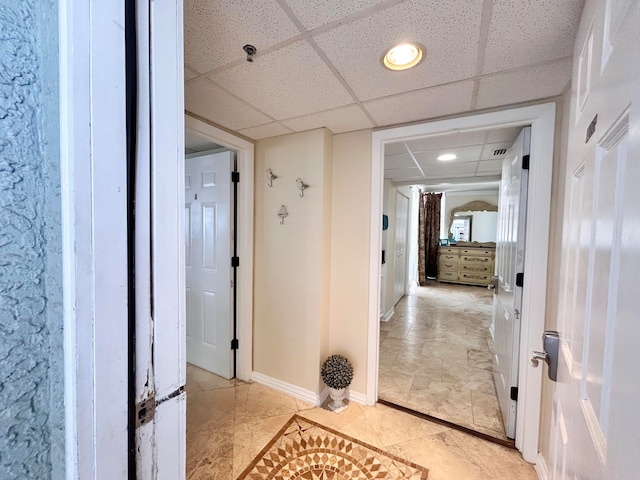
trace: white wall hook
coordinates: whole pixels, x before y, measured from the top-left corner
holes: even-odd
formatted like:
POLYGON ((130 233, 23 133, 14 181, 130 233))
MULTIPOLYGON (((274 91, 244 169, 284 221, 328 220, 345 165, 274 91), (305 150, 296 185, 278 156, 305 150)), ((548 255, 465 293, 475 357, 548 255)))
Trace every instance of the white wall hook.
POLYGON ((304 197, 304 190, 310 186, 306 184, 302 181, 301 177, 296 179, 297 186, 300 191, 300 194, 299 194, 301 198, 304 197))
POLYGON ((267 168, 266 171, 266 176, 269 188, 270 187, 272 187, 274 178, 275 179, 279 177, 272 173, 272 171, 271 168, 267 168))
POLYGON ((284 218, 285 218, 289 215, 286 209, 285 205, 281 205, 280 209, 278 213, 278 217, 280 217, 280 223, 282 226, 284 222, 284 218))

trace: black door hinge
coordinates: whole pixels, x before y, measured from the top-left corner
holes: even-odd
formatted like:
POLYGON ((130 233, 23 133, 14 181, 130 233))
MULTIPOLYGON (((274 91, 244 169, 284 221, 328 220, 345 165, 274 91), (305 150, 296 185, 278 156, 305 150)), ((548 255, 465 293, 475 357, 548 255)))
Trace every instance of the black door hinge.
POLYGON ((516 280, 515 282, 516 286, 521 287, 523 287, 523 273, 517 273, 516 276, 516 280))
POLYGON ((240 175, 238 171, 235 171, 231 172, 231 179, 233 183, 239 183, 240 179, 240 175))
POLYGON ((514 401, 517 401, 518 397, 518 387, 511 387, 510 390, 510 399, 514 401))
POLYGON ((231 349, 233 350, 237 350, 239 347, 239 343, 238 339, 235 339, 231 340, 231 349))
POLYGON ((231 266, 234 267, 239 267, 239 257, 237 256, 233 256, 231 260, 231 266))
POLYGON ((525 170, 529 170, 530 160, 530 155, 528 154, 526 155, 524 155, 522 161, 522 169, 525 170))

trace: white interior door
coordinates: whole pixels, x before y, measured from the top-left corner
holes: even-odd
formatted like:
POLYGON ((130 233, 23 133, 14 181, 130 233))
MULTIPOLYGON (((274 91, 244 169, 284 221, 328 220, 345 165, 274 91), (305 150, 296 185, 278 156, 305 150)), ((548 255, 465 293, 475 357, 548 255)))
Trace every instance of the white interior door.
POLYGON ((525 127, 507 153, 503 162, 498 219, 498 227, 496 247, 496 274, 498 278, 494 298, 493 330, 494 338, 494 378, 506 433, 509 438, 515 438, 516 416, 516 390, 511 390, 518 386, 518 370, 522 293, 522 284, 516 285, 517 276, 523 272, 524 264, 526 212, 528 173, 523 167, 523 157, 529 155, 530 127, 525 127))
POLYGON ((640 208, 639 169, 640 141, 639 129, 640 73, 637 50, 630 46, 640 43, 640 4, 636 2, 587 2, 576 43, 566 175, 562 267, 558 328, 561 340, 557 382, 554 389, 553 425, 551 439, 550 477, 555 480, 638 479, 640 468, 640 418, 637 405, 640 382, 637 371, 640 331, 638 316, 638 273, 640 266, 640 208))
POLYGON ((227 379, 232 378, 232 353, 231 345, 232 333, 231 282, 232 233, 231 178, 233 154, 229 151, 185 159, 185 236, 187 361, 227 379))
POLYGON ((407 267, 407 238, 408 228, 409 198, 397 191, 396 209, 395 238, 395 270, 394 293, 394 305, 404 296, 406 291, 407 267))

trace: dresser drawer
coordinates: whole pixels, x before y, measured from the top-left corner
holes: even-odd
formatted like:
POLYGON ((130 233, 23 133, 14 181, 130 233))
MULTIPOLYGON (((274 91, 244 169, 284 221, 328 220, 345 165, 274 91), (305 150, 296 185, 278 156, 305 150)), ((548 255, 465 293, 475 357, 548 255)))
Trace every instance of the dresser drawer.
POLYGON ((478 273, 466 272, 460 272, 459 279, 462 281, 466 281, 470 283, 487 284, 491 283, 491 275, 489 274, 478 273))
POLYGON ((439 256, 439 261, 440 263, 445 262, 453 262, 458 263, 460 258, 458 255, 448 254, 442 254, 442 252, 439 256))
POLYGON ((446 281, 446 280, 457 281, 458 279, 458 275, 457 271, 439 271, 438 275, 438 279, 446 281))
POLYGON ((457 247, 439 247, 439 252, 441 255, 444 254, 452 254, 456 255, 456 256, 460 254, 461 249, 457 247))
POLYGON ((491 256, 491 258, 494 254, 495 250, 491 249, 473 248, 463 248, 459 249, 459 255, 482 256, 491 256))
POLYGON ((452 271, 457 273, 459 268, 459 264, 457 260, 457 258, 455 261, 443 259, 441 255, 440 257, 439 264, 439 270, 442 271, 452 271))
POLYGON ((473 263, 475 264, 460 264, 460 272, 471 273, 477 273, 491 275, 493 272, 493 264, 473 263))
POLYGON ((486 264, 493 263, 493 259, 492 257, 484 256, 486 257, 467 255, 461 255, 460 258, 460 263, 477 264, 486 264))

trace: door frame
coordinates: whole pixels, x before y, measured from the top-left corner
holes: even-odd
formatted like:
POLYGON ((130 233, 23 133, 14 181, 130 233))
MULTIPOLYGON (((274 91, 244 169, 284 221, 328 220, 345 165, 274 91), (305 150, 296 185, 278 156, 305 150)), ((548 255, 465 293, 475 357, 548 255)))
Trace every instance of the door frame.
POLYGON ((530 368, 528 362, 529 352, 541 348, 541 335, 544 330, 547 281, 547 266, 549 246, 550 214, 556 103, 547 103, 492 112, 374 131, 372 137, 371 215, 370 246, 369 311, 366 403, 374 406, 378 397, 379 318, 378 313, 380 297, 380 270, 379 253, 381 248, 382 218, 382 198, 384 175, 384 145, 416 138, 493 128, 531 125, 531 161, 529 175, 528 207, 526 226, 526 237, 531 240, 526 245, 524 284, 528 286, 523 292, 522 319, 519 358, 519 395, 515 445, 526 461, 534 464, 537 458, 541 403, 542 369, 530 368))
MULTIPOLYGON (((395 214, 397 223, 398 211, 398 196, 402 196, 407 199, 407 224, 404 233, 405 248, 404 263, 404 270, 405 272, 403 280, 403 293, 400 299, 396 300, 395 297, 395 285, 396 287, 395 279, 396 269, 399 267, 397 262, 394 263, 394 287, 393 308, 397 303, 397 302, 405 296, 407 291, 408 250, 409 240, 409 216, 411 209, 411 199, 406 195, 398 190, 396 190, 396 203, 395 214)), ((397 249, 397 236, 393 247, 397 249)))
MULTIPOLYGON (((237 337, 240 344, 236 354, 237 364, 236 378, 245 381, 250 381, 252 373, 252 352, 253 340, 252 336, 253 316, 253 226, 254 204, 254 143, 239 137, 186 113, 185 118, 185 130, 191 130, 209 139, 214 143, 221 145, 237 153, 237 169, 240 174, 240 183, 238 184, 237 225, 236 239, 238 256, 241 260, 238 269, 236 312, 237 316, 237 337)), ((184 191, 184 175, 181 180, 184 191)), ((184 208, 181 214, 184 218, 184 208)))

